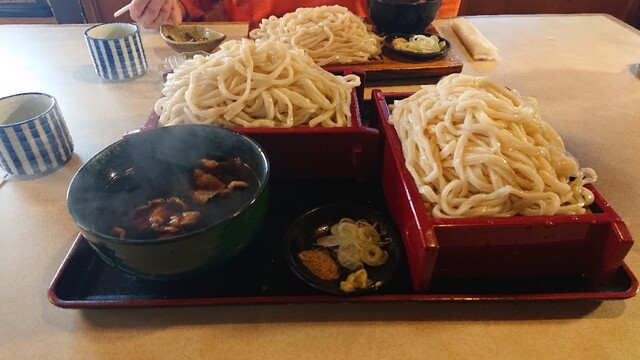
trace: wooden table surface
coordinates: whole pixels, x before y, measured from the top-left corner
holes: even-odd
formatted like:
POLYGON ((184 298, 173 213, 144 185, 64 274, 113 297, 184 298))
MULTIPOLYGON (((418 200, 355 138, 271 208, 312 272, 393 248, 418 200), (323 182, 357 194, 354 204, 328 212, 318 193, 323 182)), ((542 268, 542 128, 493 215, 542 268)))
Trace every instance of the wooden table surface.
MULTIPOLYGON (((0 320, 0 359, 155 359, 162 358, 269 359, 310 358, 425 359, 429 358, 510 359, 640 359, 640 301, 637 297, 618 301, 472 302, 446 302, 366 304, 302 304, 82 310, 56 308, 47 298, 47 288, 78 232, 65 207, 66 189, 75 171, 94 154, 143 122, 163 89, 160 66, 164 58, 175 54, 154 31, 143 31, 143 41, 151 70, 143 77, 133 82, 113 84, 97 79, 82 35, 88 25, 0 25, 0 96, 37 90, 56 96, 76 144, 75 157, 63 169, 40 179, 25 181, 9 180, 0 187, 0 320)), ((469 17, 472 22, 500 49, 500 62, 473 62, 449 27, 451 19, 437 19, 434 26, 458 48, 464 61, 463 73, 485 75, 538 100, 543 116, 562 135, 569 150, 585 165, 599 172, 598 189, 623 218, 633 236, 640 237, 640 154, 637 143, 640 136, 640 83, 635 65, 640 61, 640 33, 604 14, 579 16, 501 16, 469 17)), ((433 79, 408 79, 368 85, 395 91, 413 91, 433 79)), ((234 39, 246 34, 247 24, 211 24, 234 39)), ((634 246, 625 260, 632 270, 640 271, 640 247, 634 246)))

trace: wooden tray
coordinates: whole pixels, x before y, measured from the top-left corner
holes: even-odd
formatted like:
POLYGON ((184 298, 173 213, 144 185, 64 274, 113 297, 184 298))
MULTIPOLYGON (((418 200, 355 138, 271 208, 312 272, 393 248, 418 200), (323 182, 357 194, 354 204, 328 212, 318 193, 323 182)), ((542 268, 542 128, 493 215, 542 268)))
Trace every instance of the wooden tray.
MULTIPOLYGON (((367 80, 382 80, 401 79, 425 77, 439 77, 461 72, 463 67, 463 62, 455 46, 451 43, 451 48, 445 56, 441 58, 432 60, 416 60, 402 57, 383 47, 382 59, 361 64, 333 65, 323 67, 328 71, 335 73, 339 73, 347 71, 361 71, 365 73, 367 80)), ((440 35, 433 25, 429 25, 425 31, 436 35, 440 35)), ((249 31, 259 26, 259 22, 251 22, 249 25, 249 31)))
MULTIPOLYGON (((401 57, 383 46, 382 60, 363 64, 359 64, 335 66, 329 66, 325 67, 328 71, 335 72, 351 70, 365 72, 367 80, 385 80, 424 77, 439 77, 461 72, 463 67, 463 63, 455 46, 451 43, 451 48, 444 57, 432 60, 418 60, 401 57)), ((430 25, 426 31, 436 35, 440 35, 434 26, 430 25)))

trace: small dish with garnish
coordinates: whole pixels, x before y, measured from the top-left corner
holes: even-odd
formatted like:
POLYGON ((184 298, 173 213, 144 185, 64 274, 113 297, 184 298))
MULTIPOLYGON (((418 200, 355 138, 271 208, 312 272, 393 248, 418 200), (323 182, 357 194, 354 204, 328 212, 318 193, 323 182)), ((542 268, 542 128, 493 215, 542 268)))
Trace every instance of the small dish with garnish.
POLYGON ((451 46, 449 41, 441 36, 429 33, 408 34, 400 33, 395 33, 385 36, 384 45, 390 50, 404 57, 422 60, 431 60, 441 58, 450 50, 451 46))
POLYGON ((186 52, 188 53, 202 51, 209 53, 213 52, 226 38, 226 35, 205 26, 199 25, 162 25, 160 31, 161 36, 170 47, 179 52, 186 52))
POLYGON ((304 214, 292 223, 287 232, 285 239, 285 255, 291 269, 300 279, 316 289, 337 295, 356 295, 375 291, 386 284, 391 280, 401 254, 401 238, 394 224, 380 213, 365 206, 348 203, 337 203, 316 208, 304 214))

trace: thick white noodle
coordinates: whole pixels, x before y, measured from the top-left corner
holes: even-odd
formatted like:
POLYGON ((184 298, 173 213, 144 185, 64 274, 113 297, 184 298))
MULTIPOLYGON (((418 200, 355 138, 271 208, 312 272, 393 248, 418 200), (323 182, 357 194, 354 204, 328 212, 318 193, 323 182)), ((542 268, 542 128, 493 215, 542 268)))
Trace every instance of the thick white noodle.
POLYGON ((301 49, 308 53, 318 65, 363 63, 380 58, 383 39, 372 32, 362 19, 351 12, 347 8, 336 5, 330 6, 326 5, 312 8, 299 8, 295 11, 286 14, 279 18, 274 15, 262 20, 258 28, 254 29, 250 32, 250 37, 259 41, 274 39, 289 43, 295 48, 301 49))
POLYGON ((159 124, 163 126, 190 123, 201 123, 232 127, 288 127, 301 126, 342 127, 351 125, 351 91, 361 83, 357 75, 336 76, 324 70, 312 61, 310 57, 301 50, 292 49, 289 45, 275 40, 257 43, 249 39, 224 42, 218 51, 205 57, 198 54, 168 75, 162 91, 162 97, 155 103, 155 111, 160 117, 159 124))
POLYGON ((413 95, 394 103, 389 120, 393 125, 401 142, 407 168, 414 179, 424 202, 434 217, 459 217, 572 214, 582 214, 594 200, 594 195, 583 185, 596 181, 596 172, 589 168, 580 169, 577 161, 566 152, 564 144, 558 133, 540 117, 536 100, 508 89, 487 78, 458 74, 453 74, 442 79, 435 85, 426 85, 413 95))

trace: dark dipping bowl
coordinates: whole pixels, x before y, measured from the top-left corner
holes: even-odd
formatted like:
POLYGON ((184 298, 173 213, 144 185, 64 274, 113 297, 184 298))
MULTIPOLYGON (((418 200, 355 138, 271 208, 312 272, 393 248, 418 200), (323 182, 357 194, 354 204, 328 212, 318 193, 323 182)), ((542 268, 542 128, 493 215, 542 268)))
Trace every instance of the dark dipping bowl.
POLYGON ((267 210, 270 164, 263 150, 256 142, 244 135, 228 129, 209 125, 182 125, 159 128, 125 137, 101 151, 80 168, 71 181, 67 195, 68 210, 83 235, 104 261, 136 276, 151 279, 177 279, 219 266, 234 257, 249 244, 260 227, 267 210), (256 179, 245 189, 235 190, 228 194, 211 199, 202 213, 202 223, 192 230, 183 234, 163 239, 121 239, 110 234, 111 229, 122 224, 133 209, 154 198, 165 198, 190 193, 192 186, 192 175, 200 159, 229 160, 238 156, 251 170, 256 179))
POLYGON ((399 33, 419 33, 424 32, 426 28, 435 18, 441 6, 442 0, 369 0, 369 13, 371 20, 375 26, 375 31, 380 34, 399 33))

